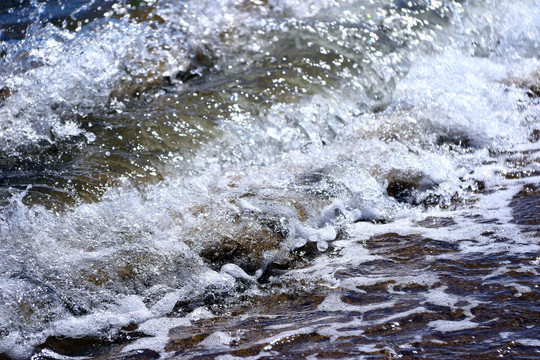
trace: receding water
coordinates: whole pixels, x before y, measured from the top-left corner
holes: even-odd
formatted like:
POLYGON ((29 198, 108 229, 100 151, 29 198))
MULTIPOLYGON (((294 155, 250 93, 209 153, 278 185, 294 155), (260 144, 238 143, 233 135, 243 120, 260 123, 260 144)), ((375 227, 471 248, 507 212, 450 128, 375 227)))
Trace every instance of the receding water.
POLYGON ((14 359, 284 358, 288 359, 413 358, 437 359, 492 358, 531 359, 540 358, 540 4, 534 1, 260 0, 33 1, 3 1, 0 13, 0 358, 14 359))

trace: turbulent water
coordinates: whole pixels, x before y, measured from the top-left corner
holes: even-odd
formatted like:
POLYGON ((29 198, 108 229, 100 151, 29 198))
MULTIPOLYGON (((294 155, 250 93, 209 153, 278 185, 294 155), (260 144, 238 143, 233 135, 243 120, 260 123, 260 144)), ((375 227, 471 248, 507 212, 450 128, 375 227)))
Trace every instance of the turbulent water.
POLYGON ((393 358, 540 358, 540 2, 532 0, 437 1, 433 0, 285 0, 9 1, 0 2, 0 359, 268 358, 300 359, 393 358))

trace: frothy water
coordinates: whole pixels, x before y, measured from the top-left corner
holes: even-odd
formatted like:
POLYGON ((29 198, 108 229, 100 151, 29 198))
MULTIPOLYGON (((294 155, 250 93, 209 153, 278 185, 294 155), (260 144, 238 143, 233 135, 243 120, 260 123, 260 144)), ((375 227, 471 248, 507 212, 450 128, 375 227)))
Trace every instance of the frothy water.
POLYGON ((0 194, 0 356, 17 359, 89 356, 234 357, 340 358, 363 357, 459 357, 474 353, 529 358, 540 356, 538 325, 539 276, 538 205, 540 110, 540 6, 531 1, 498 2, 434 1, 174 1, 100 2, 10 4, 0 7, 0 194))

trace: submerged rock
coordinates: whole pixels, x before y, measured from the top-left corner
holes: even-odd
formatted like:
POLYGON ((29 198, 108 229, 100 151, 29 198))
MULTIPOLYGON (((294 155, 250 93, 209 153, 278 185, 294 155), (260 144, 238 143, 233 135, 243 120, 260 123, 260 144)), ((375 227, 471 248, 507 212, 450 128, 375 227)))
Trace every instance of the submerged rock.
MULTIPOLYGON (((283 251, 284 243, 288 236, 289 232, 286 218, 279 218, 257 214, 243 214, 233 221, 233 226, 237 229, 236 236, 223 236, 218 240, 208 242, 200 252, 201 256, 209 261, 210 268, 219 269, 224 265, 228 263, 236 264, 250 275, 254 275, 257 270, 264 269, 269 262, 274 258, 273 253, 283 251)), ((226 230, 231 233, 231 228, 226 230)))
POLYGON ((399 202, 408 203, 412 205, 417 205, 421 204, 428 205, 433 205, 439 202, 438 201, 437 197, 423 196, 426 191, 434 189, 438 184, 433 181, 430 177, 420 173, 413 173, 397 170, 390 172, 387 177, 388 183, 386 190, 388 195, 394 198, 399 202))

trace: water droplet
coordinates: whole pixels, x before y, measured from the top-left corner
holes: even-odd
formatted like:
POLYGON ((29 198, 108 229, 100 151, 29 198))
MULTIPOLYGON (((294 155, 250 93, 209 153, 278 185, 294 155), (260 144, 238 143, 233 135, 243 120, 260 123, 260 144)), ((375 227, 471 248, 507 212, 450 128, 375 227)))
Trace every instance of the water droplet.
POLYGON ((325 241, 322 240, 317 242, 317 249, 322 252, 326 251, 328 248, 328 243, 325 241))

